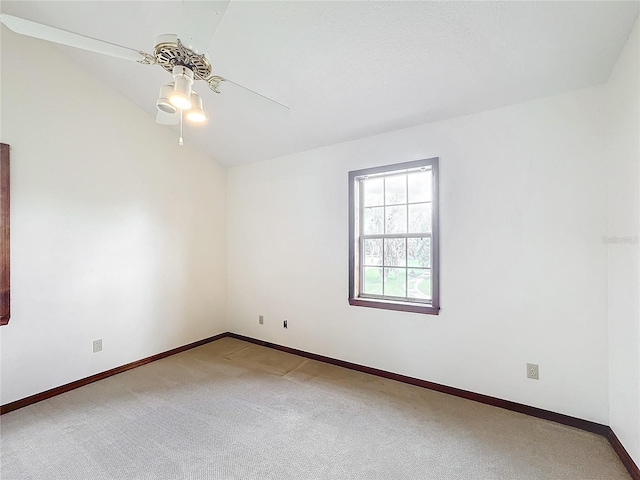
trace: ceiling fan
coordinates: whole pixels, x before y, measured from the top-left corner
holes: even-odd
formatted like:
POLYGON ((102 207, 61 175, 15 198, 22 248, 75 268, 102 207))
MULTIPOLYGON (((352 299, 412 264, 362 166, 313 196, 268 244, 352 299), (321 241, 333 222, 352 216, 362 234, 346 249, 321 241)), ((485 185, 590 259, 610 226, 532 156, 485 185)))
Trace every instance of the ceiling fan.
MULTIPOLYGON (((173 75, 173 82, 163 85, 156 103, 157 113, 156 122, 163 125, 180 125, 179 145, 183 145, 182 129, 183 125, 183 117, 194 123, 205 123, 208 117, 204 110, 201 96, 192 88, 195 81, 202 81, 215 93, 220 94, 219 86, 223 82, 228 82, 272 102, 283 109, 290 110, 287 106, 255 91, 221 76, 212 74, 212 66, 207 53, 199 53, 198 47, 206 43, 201 41, 199 46, 192 41, 199 35, 187 36, 188 47, 177 34, 163 34, 156 38, 152 54, 42 24, 7 14, 0 14, 0 21, 14 32, 24 35, 48 41, 147 65, 158 65, 173 75)), ((198 37, 211 39, 215 31, 206 33, 198 37)), ((206 20, 201 18, 199 23, 204 28, 208 27, 206 20)), ((224 3, 224 13, 229 2, 224 3)), ((218 9, 214 15, 219 15, 218 9)))

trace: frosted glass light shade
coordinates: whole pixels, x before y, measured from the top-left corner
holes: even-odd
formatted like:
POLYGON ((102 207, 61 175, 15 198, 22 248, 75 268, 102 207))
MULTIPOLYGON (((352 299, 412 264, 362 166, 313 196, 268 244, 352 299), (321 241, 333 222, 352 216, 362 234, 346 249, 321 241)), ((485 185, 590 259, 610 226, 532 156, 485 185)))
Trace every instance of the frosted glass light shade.
POLYGON ((191 87, 194 81, 193 71, 183 66, 176 66, 173 68, 174 84, 174 88, 173 92, 169 98, 171 104, 180 109, 187 110, 191 108, 191 87))
POLYGON ((174 86, 172 82, 171 84, 163 85, 160 90, 159 96, 156 102, 156 106, 159 111, 170 114, 174 114, 176 111, 176 107, 170 103, 170 97, 173 91, 174 86))
POLYGON ((186 114, 186 118, 190 121, 197 123, 201 123, 206 121, 207 119, 206 113, 204 112, 202 99, 197 93, 192 91, 191 96, 191 107, 186 114))
POLYGON ((170 99, 170 103, 177 108, 183 110, 187 110, 191 108, 191 104, 190 97, 182 92, 172 92, 170 99))

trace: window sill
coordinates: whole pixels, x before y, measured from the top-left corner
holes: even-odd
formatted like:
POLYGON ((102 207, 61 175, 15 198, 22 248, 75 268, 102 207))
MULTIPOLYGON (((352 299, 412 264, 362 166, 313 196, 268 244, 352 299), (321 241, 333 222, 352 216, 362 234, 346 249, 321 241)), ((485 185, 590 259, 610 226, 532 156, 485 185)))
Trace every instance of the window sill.
POLYGON ((388 301, 375 299, 353 298, 349 298, 349 304, 353 306, 357 306, 392 310, 433 315, 438 315, 440 308, 435 306, 422 304, 388 301))

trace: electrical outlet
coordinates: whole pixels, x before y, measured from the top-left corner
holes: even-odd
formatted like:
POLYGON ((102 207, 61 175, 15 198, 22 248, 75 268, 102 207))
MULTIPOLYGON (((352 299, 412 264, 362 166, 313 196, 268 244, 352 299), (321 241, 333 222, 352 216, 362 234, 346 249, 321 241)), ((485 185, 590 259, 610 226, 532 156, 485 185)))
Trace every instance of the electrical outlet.
POLYGON ((100 340, 94 340, 93 343, 93 353, 96 353, 102 351, 102 339, 98 339, 100 340))
POLYGON ((263 315, 259 315, 259 323, 260 325, 264 324, 264 317, 263 315))
POLYGON ((283 323, 283 328, 287 329, 288 327, 288 325, 287 320, 284 320, 283 323))
POLYGON ((527 378, 539 380, 539 369, 538 364, 527 363, 527 378))

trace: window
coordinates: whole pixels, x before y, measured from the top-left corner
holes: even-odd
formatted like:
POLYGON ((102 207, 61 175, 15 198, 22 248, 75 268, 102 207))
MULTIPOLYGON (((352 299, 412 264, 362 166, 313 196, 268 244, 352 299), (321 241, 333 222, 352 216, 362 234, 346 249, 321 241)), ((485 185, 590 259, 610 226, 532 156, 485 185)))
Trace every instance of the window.
POLYGON ((350 227, 349 264, 349 304, 354 305, 431 314, 438 314, 439 306, 438 204, 438 157, 410 162, 349 172, 349 194, 350 198, 349 219, 350 227))

